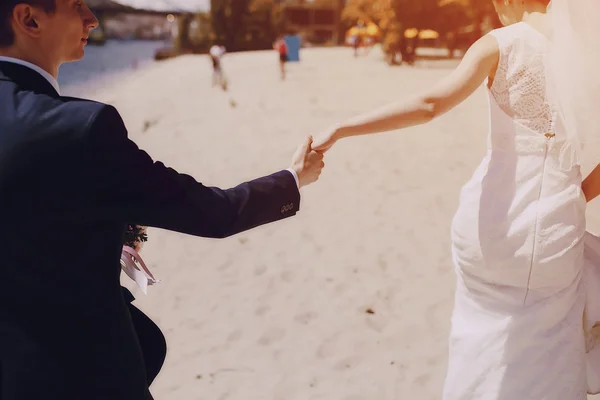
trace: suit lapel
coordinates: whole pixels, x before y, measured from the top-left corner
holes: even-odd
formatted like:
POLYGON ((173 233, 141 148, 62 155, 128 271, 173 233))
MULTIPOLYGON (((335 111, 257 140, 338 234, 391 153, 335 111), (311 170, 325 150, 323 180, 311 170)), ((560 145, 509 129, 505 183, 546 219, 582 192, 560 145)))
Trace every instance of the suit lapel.
POLYGON ((0 81, 9 81, 14 83, 22 89, 54 97, 60 97, 53 86, 42 75, 28 67, 14 63, 0 61, 0 81))

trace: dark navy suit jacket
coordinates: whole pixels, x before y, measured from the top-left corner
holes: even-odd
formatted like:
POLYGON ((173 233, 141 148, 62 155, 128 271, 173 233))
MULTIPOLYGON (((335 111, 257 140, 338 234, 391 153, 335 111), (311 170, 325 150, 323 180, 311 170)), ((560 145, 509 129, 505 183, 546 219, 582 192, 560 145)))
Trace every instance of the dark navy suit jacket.
POLYGON ((0 62, 0 363, 2 400, 54 399, 59 400, 146 400, 150 397, 141 349, 120 284, 121 268, 119 262, 124 230, 128 222, 204 237, 223 238, 257 226, 292 216, 298 211, 300 197, 295 179, 289 171, 283 171, 225 190, 208 187, 153 160, 130 140, 120 115, 112 106, 81 99, 61 97, 47 80, 32 69, 8 62, 0 62))

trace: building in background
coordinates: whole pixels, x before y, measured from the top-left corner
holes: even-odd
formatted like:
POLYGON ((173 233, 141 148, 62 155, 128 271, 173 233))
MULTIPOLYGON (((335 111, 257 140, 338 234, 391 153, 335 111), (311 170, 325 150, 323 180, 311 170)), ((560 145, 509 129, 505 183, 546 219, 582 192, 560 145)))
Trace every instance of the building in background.
POLYGON ((343 35, 340 31, 341 14, 346 2, 345 0, 283 0, 279 1, 286 30, 290 33, 295 33, 300 35, 305 42, 316 44, 339 44, 343 42, 343 35))

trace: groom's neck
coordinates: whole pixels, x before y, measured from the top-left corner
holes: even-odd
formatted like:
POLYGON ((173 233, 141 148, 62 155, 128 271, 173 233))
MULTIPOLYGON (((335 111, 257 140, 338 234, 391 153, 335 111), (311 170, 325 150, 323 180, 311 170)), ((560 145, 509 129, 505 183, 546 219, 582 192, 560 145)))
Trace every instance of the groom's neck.
POLYGON ((18 59, 36 65, 49 73, 57 80, 60 62, 54 61, 50 54, 46 51, 43 51, 41 47, 37 48, 39 46, 33 46, 32 50, 29 49, 25 50, 19 46, 13 45, 14 46, 3 48, 0 47, 0 56, 8 57, 18 59))

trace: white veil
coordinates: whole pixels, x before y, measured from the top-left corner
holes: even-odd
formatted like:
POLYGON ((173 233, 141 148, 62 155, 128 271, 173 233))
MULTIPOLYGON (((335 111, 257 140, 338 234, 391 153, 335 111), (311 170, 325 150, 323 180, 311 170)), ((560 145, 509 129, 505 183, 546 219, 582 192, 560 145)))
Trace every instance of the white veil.
POLYGON ((548 10, 551 23, 551 44, 547 60, 547 73, 548 93, 551 102, 556 108, 568 139, 576 152, 579 164, 600 163, 600 0, 552 0, 548 10))

